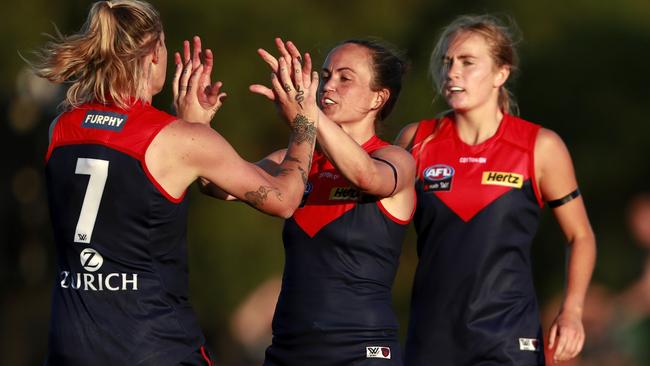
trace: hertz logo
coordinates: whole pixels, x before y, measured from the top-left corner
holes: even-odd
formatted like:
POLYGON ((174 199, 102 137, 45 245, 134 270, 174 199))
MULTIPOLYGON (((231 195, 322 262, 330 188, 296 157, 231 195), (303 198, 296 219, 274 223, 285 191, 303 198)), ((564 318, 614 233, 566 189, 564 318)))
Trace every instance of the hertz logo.
POLYGON ((516 188, 521 188, 523 185, 523 175, 509 172, 493 172, 487 171, 483 172, 481 184, 488 185, 495 185, 511 187, 516 188))

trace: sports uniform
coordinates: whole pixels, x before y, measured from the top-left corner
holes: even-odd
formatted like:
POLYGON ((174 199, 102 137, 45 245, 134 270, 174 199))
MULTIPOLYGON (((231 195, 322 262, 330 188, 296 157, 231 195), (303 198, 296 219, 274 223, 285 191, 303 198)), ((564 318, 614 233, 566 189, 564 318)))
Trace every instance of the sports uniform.
POLYGON ((52 137, 46 159, 46 169, 49 203, 58 260, 57 278, 54 284, 47 365, 209 365, 207 351, 202 346, 205 342, 188 300, 186 228, 187 216, 187 200, 185 196, 178 199, 171 197, 150 174, 144 158, 147 148, 158 132, 177 118, 138 101, 128 110, 101 104, 86 104, 60 115, 52 130, 52 137))
POLYGON ((409 327, 405 351, 405 363, 410 366, 519 365, 543 365, 544 361, 539 311, 532 279, 530 253, 531 243, 537 229, 542 202, 536 186, 534 172, 534 146, 539 126, 510 115, 505 115, 495 135, 483 143, 471 146, 462 142, 450 117, 419 122, 411 153, 416 158, 418 179, 416 185, 418 200, 414 221, 418 237, 417 249, 419 260, 414 283, 409 327), (434 138, 427 139, 434 132, 434 138))
MULTIPOLYGON (((344 365, 402 365, 397 336, 398 325, 391 305, 391 290, 408 221, 399 220, 388 213, 376 197, 360 194, 322 153, 315 152, 303 204, 284 225, 283 236, 286 260, 281 292, 273 320, 273 342, 266 352, 265 366, 344 365)), ((388 144, 375 136, 361 146, 368 154, 388 144)))

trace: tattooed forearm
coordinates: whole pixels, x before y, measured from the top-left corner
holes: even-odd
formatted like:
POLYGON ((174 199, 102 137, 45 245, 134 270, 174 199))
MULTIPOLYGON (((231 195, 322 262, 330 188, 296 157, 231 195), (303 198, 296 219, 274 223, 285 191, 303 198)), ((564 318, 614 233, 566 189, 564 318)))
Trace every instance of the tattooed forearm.
POLYGON ((302 103, 304 100, 304 90, 302 90, 299 86, 297 89, 297 93, 295 97, 295 99, 298 103, 301 109, 303 109, 303 107, 302 103))
POLYGON ((272 175, 275 177, 282 176, 286 176, 291 171, 293 171, 293 169, 287 168, 278 167, 273 173, 272 175))
POLYGON ((314 122, 309 120, 308 118, 301 114, 297 114, 292 123, 294 141, 299 145, 303 142, 307 141, 312 144, 315 142, 316 134, 316 128, 314 122))
POLYGON ((301 162, 298 158, 288 155, 286 157, 285 155, 285 160, 294 162, 298 163, 302 163, 301 162))
POLYGON ((252 206, 257 208, 262 206, 271 192, 275 193, 278 200, 282 201, 282 196, 280 191, 276 188, 268 186, 260 186, 257 191, 250 191, 245 193, 245 197, 246 201, 252 205, 252 206))

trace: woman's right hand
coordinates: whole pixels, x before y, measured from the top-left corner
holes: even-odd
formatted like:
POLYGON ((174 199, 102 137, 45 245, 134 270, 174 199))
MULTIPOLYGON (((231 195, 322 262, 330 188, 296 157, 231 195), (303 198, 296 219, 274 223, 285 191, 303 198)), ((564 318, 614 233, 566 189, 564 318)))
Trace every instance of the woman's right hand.
POLYGON ((281 55, 277 58, 262 48, 258 50, 258 54, 269 66, 272 72, 272 88, 257 84, 251 85, 250 90, 255 93, 262 95, 275 102, 284 117, 293 129, 294 121, 298 114, 306 116, 313 121, 317 120, 318 114, 317 98, 318 78, 318 73, 311 70, 312 66, 310 55, 306 52, 303 58, 293 43, 289 41, 285 44, 280 38, 276 38, 275 43, 281 55))
POLYGON ((226 94, 220 91, 223 84, 219 81, 211 85, 211 73, 213 65, 213 55, 210 49, 206 49, 204 58, 205 66, 201 61, 201 38, 196 35, 193 39, 193 47, 191 60, 189 40, 183 41, 184 63, 179 53, 175 53, 176 70, 172 84, 173 100, 173 105, 176 110, 178 117, 188 122, 209 124, 215 114, 222 105, 226 94))

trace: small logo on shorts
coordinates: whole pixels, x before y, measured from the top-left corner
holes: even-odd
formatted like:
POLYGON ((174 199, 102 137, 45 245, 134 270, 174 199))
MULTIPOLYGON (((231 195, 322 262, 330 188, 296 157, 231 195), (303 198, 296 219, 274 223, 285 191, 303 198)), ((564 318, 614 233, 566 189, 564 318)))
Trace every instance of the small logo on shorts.
POLYGON ((540 342, 538 339, 530 338, 519 338, 519 347, 521 351, 531 351, 536 352, 540 351, 540 342))
POLYGON ((372 358, 391 359, 391 352, 389 347, 379 346, 368 346, 370 347, 366 347, 366 357, 368 358, 372 358))
POLYGON ((453 167, 447 165, 441 164, 437 164, 432 166, 427 167, 423 172, 424 184, 424 191, 450 191, 451 189, 452 180, 455 171, 453 167))

